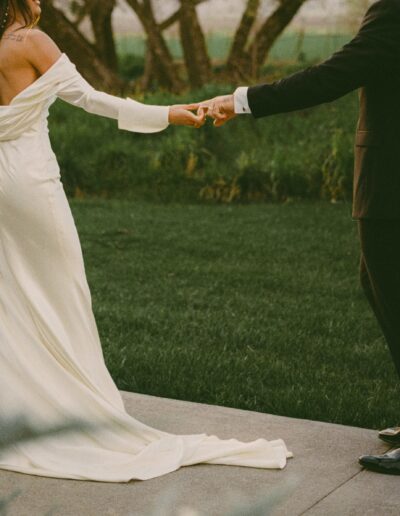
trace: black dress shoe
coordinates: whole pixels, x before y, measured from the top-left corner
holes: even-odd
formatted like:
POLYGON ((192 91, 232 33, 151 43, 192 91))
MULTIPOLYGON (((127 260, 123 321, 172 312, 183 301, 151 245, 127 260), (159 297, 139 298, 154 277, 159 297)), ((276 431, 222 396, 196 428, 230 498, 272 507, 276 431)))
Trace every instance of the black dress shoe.
POLYGON ((370 470, 382 473, 400 475, 400 448, 389 452, 382 455, 365 455, 360 457, 359 460, 360 465, 370 470))
POLYGON ((388 428, 384 430, 380 431, 378 435, 380 439, 390 444, 395 445, 400 445, 400 427, 391 427, 393 428, 388 428))

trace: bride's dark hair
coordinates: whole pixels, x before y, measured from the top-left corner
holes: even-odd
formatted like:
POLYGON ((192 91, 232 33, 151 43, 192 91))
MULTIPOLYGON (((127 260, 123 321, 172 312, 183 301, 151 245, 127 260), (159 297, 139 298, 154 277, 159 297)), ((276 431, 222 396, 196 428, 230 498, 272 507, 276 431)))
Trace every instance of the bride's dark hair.
POLYGON ((39 18, 34 15, 29 5, 27 0, 0 0, 0 39, 1 39, 7 27, 15 21, 17 12, 20 12, 25 21, 25 25, 21 28, 29 27, 33 27, 38 22, 39 18))

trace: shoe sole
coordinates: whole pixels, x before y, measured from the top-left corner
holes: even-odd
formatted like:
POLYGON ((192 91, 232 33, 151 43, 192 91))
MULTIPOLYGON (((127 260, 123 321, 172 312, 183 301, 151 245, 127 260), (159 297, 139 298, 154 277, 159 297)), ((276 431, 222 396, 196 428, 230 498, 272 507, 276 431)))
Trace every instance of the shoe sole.
POLYGON ((399 475, 400 475, 400 470, 391 470, 379 467, 379 466, 368 465, 368 466, 365 465, 360 463, 361 466, 366 470, 384 474, 399 475))
POLYGON ((384 435, 380 435, 377 437, 383 441, 389 444, 394 445, 399 445, 400 447, 400 439, 393 440, 389 437, 384 435))

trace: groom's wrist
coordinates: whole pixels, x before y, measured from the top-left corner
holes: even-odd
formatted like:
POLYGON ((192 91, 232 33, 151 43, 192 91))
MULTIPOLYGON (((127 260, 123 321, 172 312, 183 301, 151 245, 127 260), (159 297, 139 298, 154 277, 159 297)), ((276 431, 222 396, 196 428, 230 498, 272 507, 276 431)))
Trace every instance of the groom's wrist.
POLYGON ((248 91, 248 87, 238 87, 235 91, 233 95, 234 99, 234 108, 235 114, 251 114, 251 110, 249 106, 248 97, 247 95, 248 91))

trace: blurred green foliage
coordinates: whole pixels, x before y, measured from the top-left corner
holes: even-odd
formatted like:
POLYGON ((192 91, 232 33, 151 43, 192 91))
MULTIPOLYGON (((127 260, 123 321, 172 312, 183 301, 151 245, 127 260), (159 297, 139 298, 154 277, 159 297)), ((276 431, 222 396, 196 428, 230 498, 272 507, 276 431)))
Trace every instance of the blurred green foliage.
MULTIPOLYGON (((351 198, 353 162, 353 138, 357 118, 358 104, 356 92, 334 102, 300 112, 283 114, 256 120, 252 116, 242 115, 220 129, 214 128, 210 120, 199 130, 172 126, 158 134, 141 134, 118 130, 116 121, 92 115, 58 100, 52 108, 49 121, 51 142, 60 164, 63 183, 68 197, 97 196, 169 202, 236 202, 285 201, 301 198, 308 199, 347 200, 351 198)), ((200 91, 188 93, 179 97, 161 92, 135 98, 146 103, 167 105, 202 100, 216 95, 233 91, 235 85, 210 85, 200 91)), ((282 70, 271 65, 267 69, 267 80, 271 81, 299 69, 299 65, 293 65, 282 70)))

